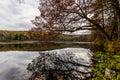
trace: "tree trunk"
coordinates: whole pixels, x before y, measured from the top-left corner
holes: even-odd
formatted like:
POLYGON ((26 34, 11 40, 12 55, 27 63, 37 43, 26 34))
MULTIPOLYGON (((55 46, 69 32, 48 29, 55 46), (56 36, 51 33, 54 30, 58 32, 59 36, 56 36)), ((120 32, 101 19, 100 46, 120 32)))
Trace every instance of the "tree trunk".
POLYGON ((92 20, 87 17, 84 18, 89 21, 91 23, 96 26, 97 29, 102 32, 104 36, 108 41, 112 41, 111 37, 109 36, 107 32, 106 33, 103 27, 102 29, 102 26, 98 24, 98 23, 93 20, 92 20))

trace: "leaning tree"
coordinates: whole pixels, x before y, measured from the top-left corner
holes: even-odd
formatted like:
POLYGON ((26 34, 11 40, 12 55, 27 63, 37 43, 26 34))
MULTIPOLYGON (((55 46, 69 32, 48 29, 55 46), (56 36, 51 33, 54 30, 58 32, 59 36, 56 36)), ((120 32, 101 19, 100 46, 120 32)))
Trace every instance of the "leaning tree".
POLYGON ((100 32, 102 34, 103 38, 109 41, 111 41, 115 39, 117 40, 119 38, 118 31, 119 33, 119 29, 120 13, 119 15, 120 10, 119 1, 117 0, 82 0, 40 0, 40 4, 39 8, 40 12, 40 16, 36 16, 34 20, 32 21, 38 29, 42 29, 44 31, 50 31, 61 32, 66 31, 73 32, 79 30, 96 30, 100 32))

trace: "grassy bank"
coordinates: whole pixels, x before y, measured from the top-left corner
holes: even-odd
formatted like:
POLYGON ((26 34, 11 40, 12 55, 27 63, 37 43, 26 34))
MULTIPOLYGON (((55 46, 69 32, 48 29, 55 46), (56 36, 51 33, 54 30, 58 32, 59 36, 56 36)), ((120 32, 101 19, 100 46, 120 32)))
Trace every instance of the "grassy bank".
POLYGON ((94 59, 94 62, 92 70, 93 70, 93 75, 94 73, 92 80, 120 80, 120 55, 118 54, 114 54, 106 52, 98 52, 94 53, 94 57, 93 55, 94 59))

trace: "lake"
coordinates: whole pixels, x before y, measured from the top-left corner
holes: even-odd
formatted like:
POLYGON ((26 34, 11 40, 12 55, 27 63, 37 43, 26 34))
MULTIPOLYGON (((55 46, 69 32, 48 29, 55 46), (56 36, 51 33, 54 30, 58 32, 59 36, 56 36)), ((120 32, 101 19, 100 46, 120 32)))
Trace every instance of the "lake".
POLYGON ((5 51, 1 52, 0 53, 0 80, 27 80, 25 79, 23 78, 25 77, 26 79, 26 77, 28 73, 26 69, 28 64, 29 63, 33 60, 31 59, 37 58, 35 57, 39 56, 38 52, 26 51, 10 51, 4 52, 5 51), (23 79, 21 79, 22 76, 23 79))
POLYGON ((84 44, 79 43, 81 44, 76 43, 72 44, 66 43, 68 44, 62 43, 41 43, 37 44, 39 43, 30 44, 26 43, 27 44, 3 44, 5 45, 1 44, 0 47, 0 80, 26 80, 29 76, 30 78, 31 73, 28 72, 26 68, 27 68, 28 64, 32 62, 32 60, 36 58, 41 54, 38 54, 42 51, 46 51, 50 50, 50 51, 55 49, 59 50, 60 48, 60 52, 64 50, 61 49, 70 48, 79 48, 79 53, 85 53, 89 51, 88 48, 92 47, 91 46, 90 44, 86 44, 82 43, 84 44), (82 48, 83 47, 85 48, 82 48))

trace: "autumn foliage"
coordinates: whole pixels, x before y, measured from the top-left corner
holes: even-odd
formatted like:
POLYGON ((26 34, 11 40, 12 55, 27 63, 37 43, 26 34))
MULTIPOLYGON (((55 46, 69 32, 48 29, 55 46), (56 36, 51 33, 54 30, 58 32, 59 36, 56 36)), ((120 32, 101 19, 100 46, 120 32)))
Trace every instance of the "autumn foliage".
POLYGON ((37 31, 41 30, 45 32, 47 31, 58 32, 63 32, 65 31, 74 32, 78 30, 95 30, 99 31, 105 40, 111 41, 114 40, 118 40, 119 38, 119 28, 120 14, 117 12, 120 12, 119 1, 117 0, 82 0, 40 0, 40 4, 39 8, 40 12, 40 16, 36 16, 34 20, 32 21, 35 26, 36 27, 40 30, 37 31))

